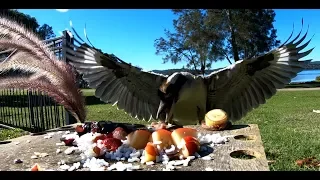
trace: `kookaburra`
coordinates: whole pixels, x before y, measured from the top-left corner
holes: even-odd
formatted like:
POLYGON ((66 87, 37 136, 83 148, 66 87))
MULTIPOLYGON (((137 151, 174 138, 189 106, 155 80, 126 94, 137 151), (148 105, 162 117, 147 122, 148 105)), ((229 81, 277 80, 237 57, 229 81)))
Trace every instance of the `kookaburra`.
POLYGON ((276 93, 277 89, 283 88, 287 84, 303 70, 306 63, 312 60, 299 60, 312 52, 313 48, 304 52, 300 52, 308 45, 311 40, 301 45, 302 41, 306 38, 308 30, 299 40, 301 32, 289 43, 293 31, 287 41, 277 48, 257 57, 238 61, 231 65, 219 70, 213 72, 206 76, 194 75, 187 72, 176 72, 169 76, 144 71, 125 62, 113 55, 105 54, 93 47, 85 43, 75 32, 76 36, 74 40, 81 45, 72 45, 67 51, 67 57, 79 73, 83 74, 83 79, 88 82, 90 88, 96 89, 95 96, 106 102, 110 102, 117 105, 119 109, 123 109, 127 113, 136 118, 142 120, 146 120, 157 119, 178 125, 193 125, 197 124, 204 119, 205 114, 212 109, 222 109, 228 114, 229 120, 234 121, 238 120, 245 116, 248 112, 262 104, 276 93))

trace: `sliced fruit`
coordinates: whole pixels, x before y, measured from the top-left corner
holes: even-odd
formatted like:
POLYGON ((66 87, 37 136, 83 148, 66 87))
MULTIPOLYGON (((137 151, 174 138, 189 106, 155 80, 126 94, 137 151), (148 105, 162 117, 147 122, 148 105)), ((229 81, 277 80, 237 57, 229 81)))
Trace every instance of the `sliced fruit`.
POLYGON ((89 154, 86 154, 90 157, 96 157, 96 158, 100 156, 101 150, 99 147, 95 146, 94 147, 86 152, 87 153, 89 154))
POLYGON ((36 163, 31 169, 31 171, 41 171, 42 169, 43 168, 39 168, 41 167, 36 163))
POLYGON ((228 121, 228 117, 226 112, 221 109, 216 109, 209 111, 205 116, 205 125, 210 127, 214 127, 218 129, 222 129, 226 127, 228 121))
POLYGON ((149 141, 145 147, 145 153, 144 158, 145 158, 144 160, 145 162, 154 161, 156 160, 156 157, 158 154, 157 150, 154 144, 150 142, 149 141))
POLYGON ((173 143, 172 137, 171 136, 171 132, 167 130, 163 129, 160 129, 152 133, 152 135, 151 135, 153 143, 156 144, 156 142, 159 142, 159 145, 161 149, 166 148, 170 148, 170 147, 173 143))
POLYGON ((128 135, 125 130, 121 127, 117 127, 112 133, 114 138, 116 138, 122 140, 126 140, 126 136, 128 135))
POLYGON ((128 144, 132 147, 138 150, 139 149, 144 149, 149 141, 150 139, 151 133, 147 130, 137 130, 133 132, 132 132, 127 136, 128 144))
POLYGON ((188 128, 177 128, 179 129, 175 129, 171 134, 172 139, 174 144, 177 145, 180 143, 181 139, 187 136, 191 136, 197 138, 197 131, 196 129, 188 128))
POLYGON ((200 150, 200 145, 199 141, 195 138, 191 136, 187 136, 183 138, 182 139, 179 145, 181 147, 181 151, 180 151, 184 158, 188 158, 186 157, 191 156, 193 155, 200 150))
POLYGON ((94 148, 93 146, 93 151, 98 157, 100 155, 101 149, 99 147, 95 146, 94 148))

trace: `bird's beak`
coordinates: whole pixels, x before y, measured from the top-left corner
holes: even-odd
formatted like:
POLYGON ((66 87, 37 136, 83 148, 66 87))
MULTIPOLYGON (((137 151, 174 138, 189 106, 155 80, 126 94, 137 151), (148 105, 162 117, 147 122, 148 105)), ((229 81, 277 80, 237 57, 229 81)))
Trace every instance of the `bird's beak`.
POLYGON ((160 114, 163 113, 163 112, 165 109, 166 104, 161 100, 160 101, 160 102, 157 113, 156 118, 157 119, 158 119, 160 114))

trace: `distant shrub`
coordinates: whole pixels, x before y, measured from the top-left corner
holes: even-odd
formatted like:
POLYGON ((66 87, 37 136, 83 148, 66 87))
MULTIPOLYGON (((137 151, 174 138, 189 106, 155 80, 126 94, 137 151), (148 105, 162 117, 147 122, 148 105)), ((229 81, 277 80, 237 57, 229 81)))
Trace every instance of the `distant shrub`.
POLYGON ((316 82, 320 82, 320 76, 317 76, 315 80, 316 82))

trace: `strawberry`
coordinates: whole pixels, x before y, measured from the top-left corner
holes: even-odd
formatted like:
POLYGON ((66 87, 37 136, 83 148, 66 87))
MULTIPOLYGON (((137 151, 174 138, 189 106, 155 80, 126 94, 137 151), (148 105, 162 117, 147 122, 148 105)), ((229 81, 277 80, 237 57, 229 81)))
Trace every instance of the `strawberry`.
POLYGON ((78 125, 75 127, 75 131, 78 133, 82 133, 86 130, 83 128, 83 125, 78 125))
POLYGON ((72 146, 75 139, 72 138, 68 139, 63 138, 60 140, 64 142, 66 146, 72 146))
POLYGON ((105 137, 109 138, 113 138, 113 134, 111 133, 109 133, 105 135, 107 136, 105 137))
POLYGON ((114 138, 121 140, 125 140, 127 135, 128 135, 125 130, 121 127, 117 127, 112 133, 114 138))
POLYGON ((98 142, 96 141, 99 140, 103 140, 109 138, 107 135, 103 134, 97 134, 93 140, 94 143, 98 142))
POLYGON ((104 140, 103 139, 103 143, 104 145, 108 151, 115 151, 119 148, 118 147, 122 145, 122 144, 121 140, 120 140, 116 138, 108 138, 104 140))

